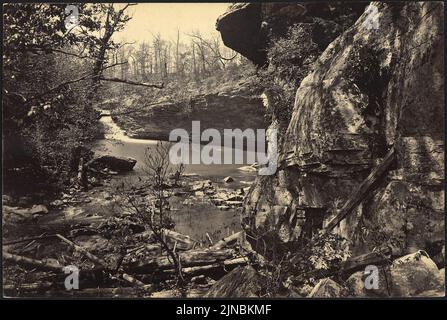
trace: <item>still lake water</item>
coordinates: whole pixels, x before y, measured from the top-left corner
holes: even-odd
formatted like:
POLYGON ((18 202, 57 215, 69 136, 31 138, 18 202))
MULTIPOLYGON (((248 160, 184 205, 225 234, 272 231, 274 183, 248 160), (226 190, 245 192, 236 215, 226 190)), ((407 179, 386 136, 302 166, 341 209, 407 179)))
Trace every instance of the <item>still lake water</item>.
MULTIPOLYGON (((198 240, 204 239, 206 233, 218 238, 225 236, 229 233, 240 230, 239 215, 235 210, 222 211, 212 205, 202 204, 197 204, 195 207, 183 206, 171 216, 176 223, 175 230, 188 235, 198 240)), ((134 169, 125 179, 144 175, 143 169, 142 171, 146 151, 156 147, 158 140, 140 139, 129 138, 122 129, 117 126, 110 116, 102 116, 101 121, 106 129, 105 138, 97 141, 93 148, 97 154, 108 154, 118 156, 135 158, 137 162, 134 169)), ((252 163, 245 163, 243 164, 187 164, 185 167, 185 174, 198 175, 197 179, 208 179, 212 181, 215 186, 236 189, 250 186, 256 176, 256 171, 248 170, 240 170, 241 167, 245 167, 252 163), (222 179, 228 176, 234 177, 235 182, 228 184, 223 183, 222 179)), ((196 146, 190 147, 190 152, 194 151, 196 152, 204 146, 196 146)), ((247 156, 247 151, 244 151, 244 161, 246 162, 247 156)), ((232 150, 222 148, 222 152, 227 152, 232 150)))
MULTIPOLYGON (((102 116, 101 121, 106 129, 105 138, 96 142, 94 149, 98 154, 111 154, 116 156, 131 157, 138 161, 134 169, 134 174, 140 174, 144 160, 146 149, 154 148, 158 141, 146 139, 136 139, 128 137, 122 129, 117 126, 110 116, 102 116)), ((244 164, 190 164, 186 165, 185 173, 192 174, 196 174, 200 176, 221 177, 231 176, 234 178, 248 179, 252 182, 257 172, 252 171, 238 170, 242 167, 253 164, 253 162, 247 162, 247 157, 255 155, 253 151, 244 151, 244 164)), ((199 152, 205 146, 190 145, 190 153, 195 152, 199 152)), ((234 149, 220 147, 222 154, 228 152, 233 153, 234 158, 234 149)))

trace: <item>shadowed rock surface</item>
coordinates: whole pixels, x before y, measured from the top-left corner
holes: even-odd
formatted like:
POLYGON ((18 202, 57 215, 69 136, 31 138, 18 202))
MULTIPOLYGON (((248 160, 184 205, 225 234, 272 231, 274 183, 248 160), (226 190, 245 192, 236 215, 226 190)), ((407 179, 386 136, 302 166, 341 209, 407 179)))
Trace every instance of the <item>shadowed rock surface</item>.
POLYGON ((133 169, 137 161, 132 158, 127 158, 108 155, 101 155, 103 156, 98 156, 93 159, 89 162, 89 166, 99 170, 107 168, 107 169, 119 172, 129 171, 133 169))
MULTIPOLYGON (((377 242, 386 240, 392 243, 396 250, 403 253, 430 247, 432 243, 444 239, 444 115, 443 4, 436 2, 414 2, 405 4, 373 3, 357 21, 330 44, 316 62, 311 73, 303 80, 297 92, 292 116, 279 148, 280 167, 274 176, 259 177, 247 196, 242 216, 243 226, 249 235, 255 238, 260 235, 268 242, 274 241, 289 247, 298 246, 300 240, 322 228, 335 214, 392 147, 396 153, 396 161, 374 185, 368 194, 335 231, 354 242, 353 250, 358 253, 371 251, 377 242), (377 8, 378 29, 372 29, 368 23, 377 8)), ((275 17, 276 12, 298 10, 289 7, 276 11, 263 4, 255 10, 256 4, 236 6, 217 21, 224 40, 237 34, 236 29, 242 32, 241 38, 228 40, 244 42, 246 32, 252 30, 252 20, 248 20, 249 27, 245 30, 243 15, 258 10, 263 12, 266 21, 275 17)), ((245 42, 239 52, 259 63, 259 43, 245 42)), ((290 25, 297 21, 284 15, 284 23, 290 25)), ((310 16, 308 11, 299 17, 310 16)))
POLYGON ((245 267, 238 267, 226 275, 213 285, 204 296, 205 297, 258 297, 262 289, 262 277, 250 265, 245 267))
MULTIPOLYGON (((317 18, 324 18, 340 16, 343 14, 353 14, 358 16, 364 11, 365 3, 345 3, 339 2, 333 3, 319 2, 321 3, 301 2, 282 2, 280 3, 237 3, 232 5, 227 12, 219 17, 216 23, 216 29, 221 33, 222 39, 225 45, 240 53, 258 65, 263 65, 267 62, 266 47, 269 41, 274 37, 281 36, 285 34, 289 26, 302 22, 307 23, 312 21, 317 18)), ((320 45, 327 46, 327 35, 319 34, 314 37, 320 45)))

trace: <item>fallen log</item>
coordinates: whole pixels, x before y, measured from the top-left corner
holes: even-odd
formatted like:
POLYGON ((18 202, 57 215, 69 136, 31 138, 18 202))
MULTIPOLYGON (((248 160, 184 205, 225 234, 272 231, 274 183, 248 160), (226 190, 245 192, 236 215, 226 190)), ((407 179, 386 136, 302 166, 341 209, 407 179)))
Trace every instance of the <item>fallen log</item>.
POLYGON ((131 249, 129 249, 127 250, 127 254, 128 254, 139 251, 150 251, 148 252, 155 251, 159 251, 161 250, 161 246, 158 244, 144 244, 131 249))
POLYGON ((88 183, 87 172, 86 167, 84 163, 84 158, 82 157, 80 157, 78 167, 78 171, 77 178, 78 184, 83 190, 87 190, 88 188, 88 183))
MULTIPOLYGON (((61 290, 66 290, 64 281, 67 275, 63 271, 62 266, 58 274, 56 271, 54 275, 48 275, 44 281, 32 283, 20 284, 9 284, 3 286, 4 291, 8 294, 16 296, 24 293, 39 292, 41 296, 42 292, 51 292, 61 290)), ((101 280, 101 276, 98 275, 103 271, 101 270, 94 269, 92 270, 80 270, 79 275, 79 288, 82 289, 98 288, 100 286, 104 284, 101 280), (95 274, 96 271, 99 274, 95 274)))
POLYGON ((39 282, 35 283, 24 283, 17 285, 3 285, 3 290, 7 292, 14 291, 25 291, 23 292, 32 291, 47 290, 53 286, 53 283, 47 282, 39 282))
POLYGON ((300 279, 306 278, 310 278, 319 279, 337 275, 337 276, 346 277, 355 272, 360 270, 364 270, 365 267, 369 265, 375 265, 377 266, 386 264, 391 262, 392 258, 397 256, 393 255, 392 249, 387 247, 377 252, 373 252, 365 254, 350 258, 343 262, 340 266, 329 269, 324 270, 320 269, 313 270, 309 272, 303 274, 299 274, 300 279))
MULTIPOLYGON (((45 260, 39 260, 26 257, 14 254, 8 253, 10 252, 3 251, 3 257, 4 261, 14 262, 16 264, 35 269, 42 271, 49 271, 54 273, 58 276, 66 277, 64 270, 65 266, 59 265, 53 262, 45 260)), ((99 273, 101 273, 104 269, 90 269, 86 270, 81 270, 81 275, 87 277, 95 277, 99 273)))
MULTIPOLYGON (((177 290, 163 290, 165 291, 153 292, 150 297, 153 298, 166 298, 181 297, 181 293, 177 290)), ((199 298, 203 296, 208 290, 210 288, 206 287, 202 287, 204 288, 195 288, 187 290, 186 294, 186 298, 199 298)))
POLYGON ((176 249, 179 250, 189 250, 195 248, 198 244, 199 246, 200 242, 196 240, 192 239, 188 236, 182 234, 172 230, 167 229, 163 229, 162 231, 165 238, 170 240, 170 244, 173 245, 177 242, 176 249))
POLYGON ((233 246, 238 243, 242 235, 242 231, 235 233, 215 243, 211 248, 215 250, 221 249, 225 247, 229 247, 233 246))
POLYGON ((343 262, 339 273, 343 274, 347 274, 352 273, 359 270, 363 270, 366 266, 371 265, 382 265, 391 262, 393 257, 397 253, 394 253, 390 247, 386 247, 379 251, 360 255, 355 257, 350 258, 343 262))
MULTIPOLYGON (((57 237, 69 245, 77 251, 82 253, 92 261, 98 265, 102 267, 107 271, 115 272, 112 269, 106 262, 92 254, 82 247, 77 245, 73 242, 67 239, 61 235, 60 234, 56 234, 57 237)), ((124 274, 120 274, 120 277, 129 283, 133 285, 144 286, 145 284, 138 280, 127 274, 123 273, 124 274)))
POLYGON ((41 236, 25 238, 17 240, 6 242, 3 243, 4 246, 17 244, 19 243, 28 242, 36 240, 40 240, 53 238, 57 236, 55 235, 41 235, 41 236))
MULTIPOLYGON (((225 272, 225 269, 238 266, 242 266, 248 264, 249 260, 247 257, 232 258, 234 259, 225 260, 219 263, 215 263, 210 265, 197 266, 182 268, 182 273, 188 276, 192 276, 200 274, 207 274, 214 273, 218 271, 222 271, 225 272)), ((163 271, 163 272, 175 274, 173 273, 177 272, 173 269, 163 271)))
POLYGON ((133 285, 136 285, 140 287, 144 287, 145 285, 144 283, 125 273, 123 273, 122 275, 121 273, 121 278, 128 282, 129 283, 133 285))
POLYGON ((30 208, 26 208, 12 207, 4 205, 3 208, 3 213, 6 214, 15 214, 20 216, 24 218, 35 215, 42 214, 47 214, 48 210, 46 206, 40 204, 38 205, 34 205, 30 208))
POLYGON ((77 245, 73 242, 71 241, 59 234, 56 234, 56 236, 75 250, 83 254, 91 260, 91 261, 107 270, 109 270, 110 269, 106 262, 100 259, 94 255, 92 254, 82 247, 77 245))
MULTIPOLYGON (((164 228, 162 231, 162 235, 167 242, 171 249, 177 241, 176 250, 182 251, 194 249, 196 247, 201 245, 201 242, 191 238, 188 236, 169 229, 164 228)), ((142 241, 150 241, 154 240, 153 231, 147 230, 137 235, 138 239, 142 241)))
POLYGON ((102 81, 106 81, 122 83, 131 85, 148 87, 151 88, 163 89, 164 87, 164 83, 158 84, 154 84, 137 82, 129 80, 122 79, 116 78, 112 78, 100 77, 101 82, 102 81))
POLYGON ((43 260, 38 260, 17 255, 9 253, 10 252, 3 251, 3 257, 4 261, 14 262, 14 263, 34 268, 36 268, 39 270, 46 271, 50 271, 58 273, 62 273, 63 271, 63 266, 54 263, 49 261, 43 260))
MULTIPOLYGON (((58 265, 52 262, 47 261, 43 260, 38 260, 25 257, 13 254, 3 251, 3 260, 7 261, 44 271, 50 271, 55 273, 58 275, 64 275, 64 266, 58 265)), ((142 282, 127 274, 123 273, 118 276, 132 285, 135 285, 141 287, 147 286, 142 282)), ((85 277, 90 275, 94 276, 96 273, 101 272, 101 269, 92 269, 90 270, 81 270, 81 275, 85 277)), ((41 284, 35 284, 36 288, 41 290, 44 289, 41 284)), ((34 288, 30 287, 25 289, 29 291, 34 288)), ((109 272, 108 268, 104 268, 109 272)), ((10 288, 13 289, 13 287, 10 288)))
POLYGON ((395 159, 395 152, 393 146, 389 151, 381 163, 373 169, 366 179, 362 182, 336 215, 324 228, 325 232, 330 232, 334 228, 347 216, 351 213, 356 206, 360 204, 360 203, 371 190, 375 183, 383 176, 393 163, 395 159))
POLYGON ((138 287, 129 287, 107 288, 87 288, 76 290, 60 290, 56 291, 46 292, 45 296, 50 297, 98 297, 121 298, 126 298, 145 297, 150 295, 152 291, 152 286, 146 285, 147 289, 138 287))
POLYGON ((207 234, 206 232, 206 236, 211 246, 213 245, 213 242, 211 237, 208 232, 207 234))
MULTIPOLYGON (((183 268, 189 267, 209 265, 222 262, 238 256, 234 249, 210 250, 202 249, 200 250, 192 250, 180 252, 178 256, 183 268)), ((137 262, 126 267, 125 270, 134 273, 141 274, 157 272, 174 268, 174 263, 169 256, 163 256, 144 261, 137 262)))

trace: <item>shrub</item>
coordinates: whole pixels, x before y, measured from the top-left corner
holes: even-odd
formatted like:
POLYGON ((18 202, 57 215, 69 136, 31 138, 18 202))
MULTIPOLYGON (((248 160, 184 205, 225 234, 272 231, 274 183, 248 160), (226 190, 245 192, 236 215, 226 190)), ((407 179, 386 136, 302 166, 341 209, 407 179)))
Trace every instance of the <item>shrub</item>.
POLYGON ((306 23, 300 23, 290 26, 285 36, 272 39, 267 49, 268 66, 259 71, 259 82, 271 99, 272 103, 272 112, 279 121, 280 129, 284 130, 287 126, 291 116, 295 98, 295 94, 301 82, 304 78, 312 69, 313 64, 329 44, 348 26, 354 22, 356 16, 351 14, 346 16, 340 20, 327 20, 319 18, 314 18, 312 22, 306 23))

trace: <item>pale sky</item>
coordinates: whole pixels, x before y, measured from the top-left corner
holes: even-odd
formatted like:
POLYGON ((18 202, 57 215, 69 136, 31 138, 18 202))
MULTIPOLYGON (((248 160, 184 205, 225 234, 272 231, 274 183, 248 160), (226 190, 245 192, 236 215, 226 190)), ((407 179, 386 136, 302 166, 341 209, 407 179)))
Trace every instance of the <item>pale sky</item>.
POLYGON ((128 12, 133 17, 127 24, 124 30, 116 34, 117 40, 123 40, 130 42, 152 41, 152 34, 160 33, 163 39, 168 39, 175 40, 177 36, 177 30, 180 29, 180 37, 186 37, 186 34, 196 30, 200 31, 202 35, 207 36, 219 33, 215 29, 215 23, 218 16, 224 13, 230 4, 229 2, 226 3, 139 3, 138 5, 129 7, 128 12))

